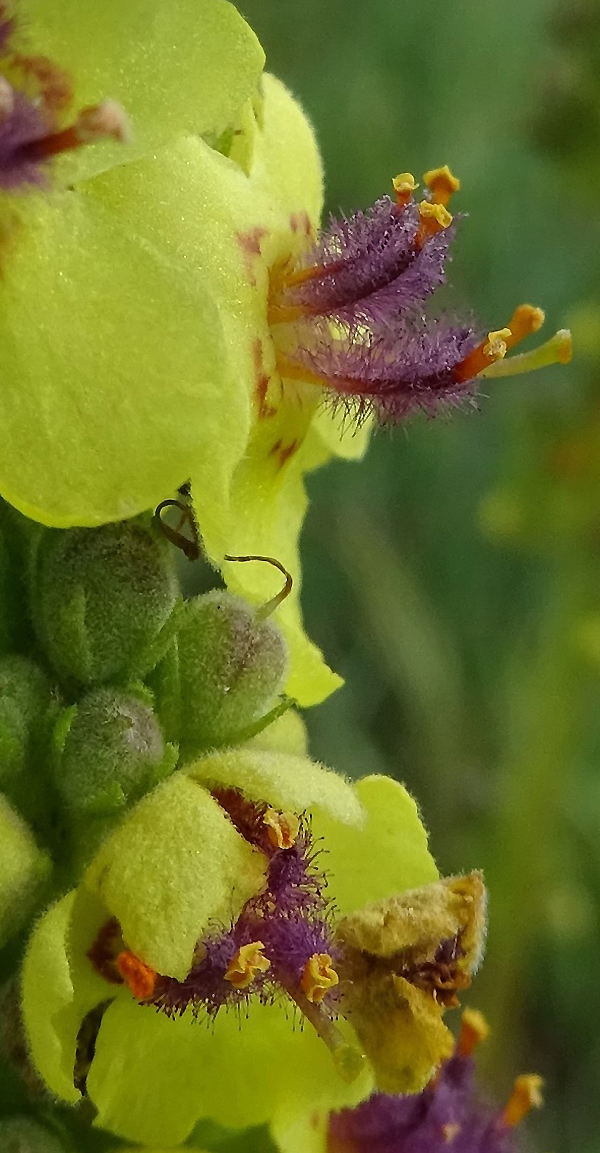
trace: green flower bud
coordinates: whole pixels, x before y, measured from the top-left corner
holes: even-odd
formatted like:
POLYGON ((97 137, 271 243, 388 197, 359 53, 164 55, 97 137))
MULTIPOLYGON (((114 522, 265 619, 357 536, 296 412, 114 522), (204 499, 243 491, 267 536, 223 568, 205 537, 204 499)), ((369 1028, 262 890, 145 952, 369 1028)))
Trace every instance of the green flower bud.
POLYGON ((40 851, 29 828, 5 798, 0 793, 0 948, 21 929, 35 908, 51 869, 51 864, 47 854, 40 851))
POLYGON ((111 816, 137 800, 174 769, 177 758, 177 750, 165 741, 152 709, 130 692, 119 692, 108 687, 91 692, 65 714, 57 727, 57 740, 59 751, 55 766, 55 782, 72 819, 111 816))
POLYGON ((42 758, 46 750, 46 739, 49 734, 49 723, 55 699, 47 676, 34 662, 24 656, 13 655, 0 658, 0 789, 8 795, 15 805, 29 816, 44 806, 46 792, 42 758))
POLYGON ((274 698, 281 690, 285 677, 287 653, 285 642, 279 630, 244 601, 218 589, 187 602, 178 638, 181 694, 181 738, 186 754, 234 743, 249 738, 252 725, 267 712, 274 698))
POLYGON ((110 524, 94 529, 53 530, 45 534, 39 549, 32 593, 34 622, 39 639, 60 676, 88 684, 100 683, 127 675, 128 679, 144 673, 155 664, 162 652, 158 639, 173 610, 178 593, 178 585, 169 544, 147 523, 138 520, 110 524))
POLYGON ((64 1153, 64 1147, 57 1137, 32 1119, 27 1117, 11 1117, 13 1118, 0 1120, 0 1149, 5 1153, 64 1153))

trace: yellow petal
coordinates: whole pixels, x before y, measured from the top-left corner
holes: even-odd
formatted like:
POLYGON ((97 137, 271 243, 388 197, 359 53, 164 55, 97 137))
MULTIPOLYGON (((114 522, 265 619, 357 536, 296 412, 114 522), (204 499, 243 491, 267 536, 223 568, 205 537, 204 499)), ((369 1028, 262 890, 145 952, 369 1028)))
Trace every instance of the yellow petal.
POLYGON ((364 814, 354 789, 341 775, 303 757, 284 753, 243 747, 208 755, 186 768, 185 772, 208 788, 224 786, 238 789, 251 800, 264 801, 277 809, 290 810, 296 813, 320 811, 327 814, 331 820, 352 827, 354 834, 363 821, 364 814))
POLYGON ((27 50, 45 54, 71 75, 77 108, 93 105, 108 97, 121 103, 132 123, 133 139, 130 147, 108 144, 82 149, 63 170, 78 177, 126 162, 184 132, 219 135, 232 121, 241 105, 257 86, 265 59, 259 41, 233 5, 222 0, 135 0, 105 0, 101 3, 89 3, 85 0, 27 0, 27 50))

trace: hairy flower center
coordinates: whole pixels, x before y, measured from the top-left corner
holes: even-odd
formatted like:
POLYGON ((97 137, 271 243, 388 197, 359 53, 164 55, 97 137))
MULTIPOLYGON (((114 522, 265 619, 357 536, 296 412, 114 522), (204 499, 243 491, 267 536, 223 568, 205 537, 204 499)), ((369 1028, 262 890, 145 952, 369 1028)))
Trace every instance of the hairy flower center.
MULTIPOLYGON (((339 405, 359 420, 372 413, 383 422, 395 422, 419 408, 431 412, 473 396, 477 377, 491 370, 502 376, 499 363, 516 343, 540 328, 544 318, 541 310, 525 304, 516 309, 507 327, 481 335, 470 325, 427 317, 423 305, 445 280, 445 266, 454 232, 452 215, 446 206, 461 184, 446 166, 425 173, 426 196, 416 203, 412 196, 418 186, 411 173, 402 173, 393 180, 394 198, 384 197, 365 213, 330 221, 329 227, 299 260, 286 259, 271 270, 269 308, 280 377, 317 386, 334 405, 339 405)), ((563 341, 559 347, 551 342, 522 359, 521 372, 548 363, 548 356, 568 360, 571 347, 563 341)), ((515 371, 510 361, 505 374, 515 371)))

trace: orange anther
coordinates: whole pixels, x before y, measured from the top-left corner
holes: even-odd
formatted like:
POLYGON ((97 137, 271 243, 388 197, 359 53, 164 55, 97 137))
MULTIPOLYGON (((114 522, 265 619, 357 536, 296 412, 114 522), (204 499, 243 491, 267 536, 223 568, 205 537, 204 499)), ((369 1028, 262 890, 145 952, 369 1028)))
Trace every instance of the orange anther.
POLYGON ((460 383, 464 382, 473 378, 496 361, 500 360, 506 355, 507 343, 512 334, 510 329, 506 328, 488 333, 487 338, 478 345, 460 362, 454 367, 453 372, 454 379, 460 383))
POLYGON ((485 1018, 481 1012, 475 1009, 466 1008, 462 1014, 461 1029, 456 1048, 457 1055, 466 1057, 471 1055, 479 1043, 485 1041, 489 1034, 489 1027, 485 1018))
POLYGON ((418 186, 412 174, 408 172, 404 172, 397 175, 393 180, 393 186, 397 203, 399 207, 403 207, 410 201, 412 194, 418 186))
POLYGON ((270 960, 263 955, 264 944, 260 940, 242 946, 230 961, 225 977, 236 989, 243 989, 248 987, 259 973, 265 973, 270 967, 270 960))
POLYGON ((459 1135, 461 1130, 460 1124, 456 1123, 447 1123, 442 1126, 442 1133, 444 1144, 450 1144, 454 1141, 455 1137, 459 1135))
POLYGON ((269 839, 274 848, 283 849, 289 849, 295 844, 299 830, 299 819, 293 812, 281 812, 272 808, 267 808, 263 818, 269 839))
POLYGON ((447 165, 427 171, 423 176, 424 182, 431 191, 434 202, 441 205, 446 206, 451 196, 460 189, 461 185, 460 180, 453 175, 448 165, 447 165))
POLYGON ((515 309, 508 326, 512 335, 506 342, 509 349, 529 335, 538 331, 542 326, 545 320, 545 315, 542 309, 526 304, 522 304, 515 309))
POLYGON ((124 950, 116 957, 116 968, 129 988, 134 997, 138 1000, 144 1000, 152 995, 156 984, 157 974, 154 970, 129 950, 124 950))
POLYGON ((501 1115, 501 1123, 508 1128, 515 1127, 534 1108, 540 1108, 543 1104, 542 1088, 543 1080, 538 1074, 524 1074, 516 1078, 511 1095, 501 1115))
POLYGON ((328 991, 339 983, 339 977, 333 966, 332 957, 328 954, 313 954, 305 964, 301 979, 301 987, 308 1000, 313 1003, 320 1003, 328 991))
POLYGON ((510 327, 506 327, 488 333, 487 341, 483 344, 483 353, 491 360, 502 359, 506 354, 507 349, 512 337, 512 333, 510 327))
POLYGON ((424 200, 419 203, 419 212, 421 219, 420 225, 415 240, 417 247, 421 247, 429 239, 441 231, 449 227, 453 220, 452 215, 443 204, 424 200))

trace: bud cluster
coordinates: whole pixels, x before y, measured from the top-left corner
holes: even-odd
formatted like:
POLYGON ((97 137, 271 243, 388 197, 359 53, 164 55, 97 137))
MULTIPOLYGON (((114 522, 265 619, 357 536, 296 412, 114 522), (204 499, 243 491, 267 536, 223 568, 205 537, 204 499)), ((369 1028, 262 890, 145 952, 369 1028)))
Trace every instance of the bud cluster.
POLYGON ((184 601, 179 588, 174 550, 150 516, 94 528, 45 529, 2 505, 0 512, 0 629, 0 945, 20 930, 42 901, 64 888, 66 877, 76 881, 102 840, 136 802, 185 762, 206 751, 241 742, 265 724, 281 690, 286 667, 285 643, 274 625, 237 598, 218 590, 184 601))

